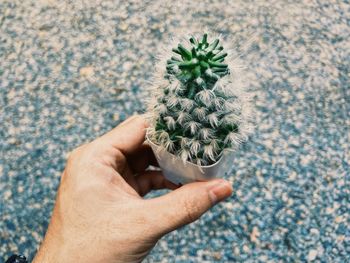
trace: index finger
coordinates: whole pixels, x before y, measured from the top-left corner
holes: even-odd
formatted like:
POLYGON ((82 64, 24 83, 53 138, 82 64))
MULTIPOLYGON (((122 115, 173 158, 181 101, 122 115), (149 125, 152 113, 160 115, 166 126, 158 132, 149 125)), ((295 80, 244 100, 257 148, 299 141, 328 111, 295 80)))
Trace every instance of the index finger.
POLYGON ((146 130, 149 126, 144 115, 134 115, 123 122, 116 127, 99 138, 102 142, 103 141, 120 150, 124 154, 131 154, 135 152, 142 145, 145 140, 146 130))

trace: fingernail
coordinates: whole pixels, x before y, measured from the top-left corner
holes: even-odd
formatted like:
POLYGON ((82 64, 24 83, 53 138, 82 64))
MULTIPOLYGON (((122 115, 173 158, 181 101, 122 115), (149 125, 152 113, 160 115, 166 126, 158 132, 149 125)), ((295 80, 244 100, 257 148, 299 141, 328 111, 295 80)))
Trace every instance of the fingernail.
POLYGON ((213 204, 214 205, 223 200, 227 198, 231 195, 233 190, 231 184, 228 182, 224 180, 221 180, 209 188, 209 195, 211 200, 213 204))

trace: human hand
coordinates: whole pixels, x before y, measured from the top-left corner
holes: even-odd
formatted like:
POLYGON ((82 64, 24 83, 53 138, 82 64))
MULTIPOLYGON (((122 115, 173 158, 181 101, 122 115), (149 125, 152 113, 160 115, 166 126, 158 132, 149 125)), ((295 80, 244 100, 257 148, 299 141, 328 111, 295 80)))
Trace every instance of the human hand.
POLYGON ((74 150, 69 156, 66 167, 62 175, 54 209, 49 227, 39 251, 34 259, 34 263, 54 262, 140 262, 149 252, 160 238, 165 234, 197 219, 212 206, 231 195, 232 187, 228 182, 222 179, 217 179, 207 182, 197 182, 178 187, 165 179, 160 171, 145 170, 150 165, 158 165, 150 148, 144 141, 147 124, 142 116, 138 115, 128 119, 111 131, 99 138, 74 150), (144 195, 153 189, 169 188, 175 191, 153 199, 142 199, 144 195))

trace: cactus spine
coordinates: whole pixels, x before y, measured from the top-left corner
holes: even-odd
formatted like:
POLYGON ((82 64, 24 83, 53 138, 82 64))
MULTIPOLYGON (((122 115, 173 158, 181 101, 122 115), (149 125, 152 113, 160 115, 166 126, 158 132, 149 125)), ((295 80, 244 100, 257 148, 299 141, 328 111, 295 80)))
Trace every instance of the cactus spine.
POLYGON ((204 34, 199 39, 191 35, 185 43, 180 43, 177 47, 172 49, 173 55, 166 62, 166 69, 162 74, 160 82, 156 83, 154 98, 149 105, 149 110, 151 118, 151 126, 148 132, 149 138, 155 143, 163 147, 168 151, 181 158, 184 162, 188 161, 202 166, 212 164, 219 160, 224 150, 234 149, 242 142, 247 139, 247 135, 251 130, 250 120, 247 113, 248 103, 244 101, 244 93, 239 87, 235 87, 230 67, 225 61, 228 55, 218 38, 208 42, 208 35, 204 34))

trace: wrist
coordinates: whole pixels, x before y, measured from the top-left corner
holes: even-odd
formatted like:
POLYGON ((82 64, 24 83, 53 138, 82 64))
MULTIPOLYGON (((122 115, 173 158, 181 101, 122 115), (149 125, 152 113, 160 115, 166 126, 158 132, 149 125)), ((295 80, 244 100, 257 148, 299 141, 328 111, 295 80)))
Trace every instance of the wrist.
POLYGON ((33 263, 49 263, 68 262, 66 263, 73 262, 77 258, 76 254, 80 251, 75 251, 72 246, 68 239, 63 240, 60 235, 53 233, 49 230, 40 246, 38 251, 34 258, 33 263))
POLYGON ((44 241, 40 247, 32 263, 59 263, 63 262, 67 263, 86 262, 111 262, 110 257, 107 257, 109 253, 105 253, 103 249, 97 250, 93 247, 91 243, 86 244, 85 240, 80 240, 77 238, 71 242, 71 240, 66 239, 62 240, 58 239, 53 240, 45 237, 44 241))
MULTIPOLYGON (((55 245, 49 245, 44 239, 44 241, 40 246, 38 251, 33 260, 33 263, 56 263, 60 258, 60 262, 62 260, 60 250, 62 253, 63 248, 59 246, 55 245)), ((63 262, 67 262, 65 258, 63 262)))

